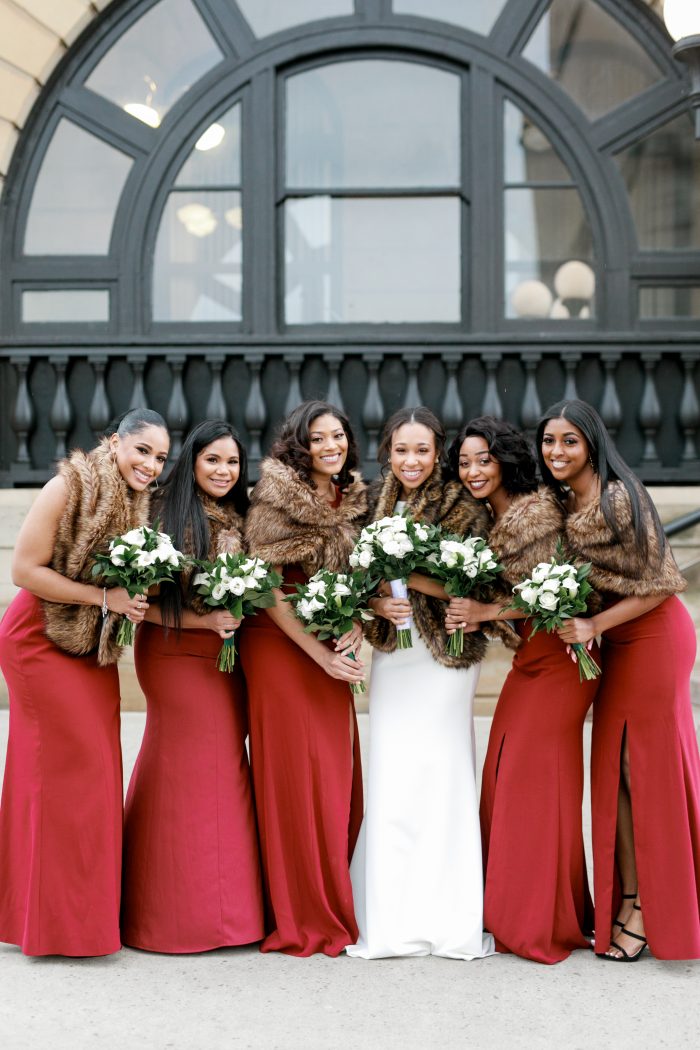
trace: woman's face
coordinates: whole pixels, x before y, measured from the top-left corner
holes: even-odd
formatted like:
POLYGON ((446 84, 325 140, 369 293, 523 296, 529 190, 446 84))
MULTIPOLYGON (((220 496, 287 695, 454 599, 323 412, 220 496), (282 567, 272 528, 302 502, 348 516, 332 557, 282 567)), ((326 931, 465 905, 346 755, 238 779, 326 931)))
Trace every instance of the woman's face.
POLYGON ((332 476, 337 475, 342 469, 346 461, 348 449, 348 438, 339 419, 329 414, 324 414, 314 419, 309 426, 309 451, 311 458, 311 473, 321 482, 330 480, 332 476))
POLYGON ((585 473, 593 470, 589 456, 589 446, 583 434, 577 426, 562 417, 548 420, 543 431, 541 448, 544 462, 556 480, 570 486, 585 473))
POLYGON ((225 435, 201 449, 196 458, 194 468, 195 482, 204 493, 216 499, 221 499, 233 489, 240 476, 240 452, 236 441, 229 435, 225 435))
POLYGON ((147 486, 158 478, 162 472, 166 462, 170 444, 170 439, 166 429, 151 424, 137 432, 120 437, 117 433, 110 436, 110 444, 119 470, 129 487, 138 492, 145 490, 147 486))
POLYGON ((423 424, 414 422, 403 424, 395 430, 392 436, 389 464, 392 471, 401 484, 405 492, 415 490, 427 480, 433 471, 438 459, 435 436, 432 430, 423 424))
POLYGON ((460 448, 458 470, 460 479, 473 497, 480 500, 492 498, 503 490, 502 470, 500 463, 491 456, 486 439, 481 436, 471 435, 466 437, 460 448))

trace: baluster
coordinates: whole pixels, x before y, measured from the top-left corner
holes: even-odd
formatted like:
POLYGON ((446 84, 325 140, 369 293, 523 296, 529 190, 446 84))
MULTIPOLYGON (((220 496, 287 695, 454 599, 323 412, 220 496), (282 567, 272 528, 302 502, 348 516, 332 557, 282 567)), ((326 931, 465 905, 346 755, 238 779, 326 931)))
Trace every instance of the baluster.
POLYGON ((581 353, 573 351, 565 351, 561 354, 565 372, 565 384, 563 396, 565 400, 573 400, 578 399, 578 394, 576 380, 576 370, 578 365, 581 360, 581 353))
POLYGON ((481 413, 502 420, 503 412, 502 403, 498 393, 496 372, 502 359, 502 353, 488 351, 481 354, 481 358, 486 371, 486 381, 481 413))
POLYGON ((227 420, 227 408, 223 392, 222 377, 222 371, 225 361, 225 354, 209 354, 204 358, 211 368, 211 388, 206 407, 207 418, 227 420))
POLYGON ((457 374, 463 355, 458 351, 443 352, 442 359, 446 368, 447 378, 445 392, 442 407, 442 420, 449 439, 454 437, 464 421, 464 410, 458 387, 457 374))
POLYGON ((328 386, 326 398, 327 402, 338 408, 341 412, 345 411, 340 385, 339 378, 340 369, 343 358, 343 354, 332 353, 324 354, 324 361, 328 364, 329 375, 328 386))
POLYGON ((147 360, 147 355, 135 354, 127 356, 127 361, 131 367, 134 374, 134 382, 131 397, 129 404, 129 409, 138 408, 149 408, 145 391, 144 380, 144 372, 147 360))
POLYGON ((681 355, 685 371, 684 384, 679 413, 679 419, 685 438, 682 461, 687 462, 696 461, 697 451, 695 438, 700 420, 700 407, 696 393, 694 379, 695 368, 698 360, 698 354, 694 352, 686 352, 681 355))
POLYGON ((418 368, 423 358, 423 354, 419 352, 409 352, 402 355, 408 373, 408 377, 403 407, 408 408, 413 408, 422 404, 418 381, 418 368))
POLYGON ((284 359, 288 366, 290 372, 288 393, 285 403, 285 416, 288 416, 303 400, 301 391, 300 380, 300 372, 303 361, 303 354, 299 353, 284 354, 284 359))
POLYGON ((536 382, 536 371, 542 356, 539 352, 523 352, 521 358, 525 367, 526 375, 521 416, 522 424, 525 430, 534 431, 542 412, 542 405, 538 394, 536 382))
POLYGON ((173 375, 173 383, 166 414, 166 419, 171 435, 171 455, 174 460, 180 453, 182 443, 182 437, 187 428, 189 416, 189 411, 184 391, 183 380, 183 372, 186 361, 186 356, 181 354, 168 354, 165 359, 171 367, 173 375))
POLYGON ((600 414, 611 437, 615 437, 616 433, 622 422, 622 407, 617 392, 615 380, 615 370, 621 358, 620 352, 602 352, 600 356, 605 370, 604 388, 600 406, 600 414))
POLYGON ((17 450, 14 462, 20 465, 31 465, 31 459, 28 447, 28 440, 35 424, 35 412, 28 385, 28 372, 31 359, 27 356, 11 357, 11 363, 16 369, 18 376, 17 390, 11 420, 11 425, 16 435, 17 441, 17 450))
POLYGON ((88 359, 95 372, 95 386, 88 414, 88 422, 96 437, 100 436, 104 431, 111 418, 111 410, 106 391, 105 375, 108 359, 106 355, 89 355, 88 359))
POLYGON ((379 385, 378 374, 382 359, 377 353, 368 353, 363 355, 363 360, 367 365, 369 376, 367 389, 362 414, 362 420, 368 437, 367 454, 366 458, 368 462, 375 462, 378 444, 378 434, 384 418, 384 409, 379 385))
POLYGON ((73 409, 69 399, 66 378, 68 360, 67 356, 50 356, 49 360, 55 370, 57 382, 49 418, 49 422, 56 436, 56 444, 54 456, 55 460, 63 459, 66 455, 66 439, 74 418, 73 409))
POLYGON ((642 458, 642 462, 658 464, 659 460, 656 444, 656 434, 661 421, 661 409, 656 390, 654 374, 655 366, 660 358, 660 353, 647 352, 640 355, 644 364, 645 372, 644 388, 640 407, 639 418, 644 433, 645 443, 642 458))
POLYGON ((261 442, 261 436, 267 421, 267 411, 262 391, 261 378, 261 371, 264 358, 262 354, 246 354, 245 360, 251 370, 251 384, 245 406, 244 421, 250 437, 249 458, 253 466, 257 468, 262 457, 261 442))

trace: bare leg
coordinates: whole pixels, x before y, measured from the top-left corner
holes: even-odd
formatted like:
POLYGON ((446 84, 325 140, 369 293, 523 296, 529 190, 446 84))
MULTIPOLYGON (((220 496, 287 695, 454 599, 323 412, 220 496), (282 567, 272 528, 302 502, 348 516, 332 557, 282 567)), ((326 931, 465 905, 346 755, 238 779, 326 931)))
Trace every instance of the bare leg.
MULTIPOLYGON (((638 891, 638 882, 635 856, 630 783, 630 768, 627 735, 625 730, 621 758, 621 775, 618 799, 618 811, 616 841, 616 858, 625 894, 637 893, 636 900, 624 900, 619 916, 626 929, 643 937, 644 933, 643 919, 638 891)), ((613 940, 630 955, 636 955, 640 949, 641 942, 615 927, 613 931, 613 940)), ((611 947, 606 954, 615 958, 623 958, 622 952, 611 947)))

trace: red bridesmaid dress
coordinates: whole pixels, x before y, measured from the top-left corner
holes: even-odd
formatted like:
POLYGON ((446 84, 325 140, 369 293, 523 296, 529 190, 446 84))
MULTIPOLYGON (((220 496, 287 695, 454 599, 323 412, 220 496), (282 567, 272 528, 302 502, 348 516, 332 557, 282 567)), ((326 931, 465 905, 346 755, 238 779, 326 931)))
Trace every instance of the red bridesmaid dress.
POLYGON ((120 950, 119 917, 122 827, 122 779, 118 674, 116 664, 99 668, 96 655, 74 656, 64 653, 45 636, 41 601, 29 592, 19 591, 0 624, 0 663, 10 692, 10 731, 0 816, 0 940, 18 945, 26 955, 102 956, 120 950))
POLYGON ((567 958, 572 950, 591 947, 586 935, 592 932, 592 905, 588 887, 582 830, 583 760, 583 723, 598 687, 598 681, 579 682, 578 670, 557 635, 541 632, 530 638, 531 625, 519 620, 516 627, 524 642, 517 652, 497 703, 483 773, 480 811, 485 872, 484 925, 495 937, 497 949, 543 963, 555 963, 567 958))
POLYGON ((139 681, 147 699, 147 720, 143 741, 127 793, 125 815, 122 935, 125 944, 157 952, 186 953, 259 941, 264 935, 259 853, 246 748, 245 685, 238 665, 232 674, 220 672, 215 665, 222 640, 212 629, 170 630, 144 622, 136 633, 135 660, 139 681))
POLYGON ((593 828, 596 953, 604 953, 610 946, 612 922, 619 908, 621 888, 614 858, 621 749, 625 728, 629 752, 633 827, 639 891, 646 936, 653 955, 659 959, 700 959, 700 761, 688 687, 696 653, 696 637, 692 620, 680 600, 674 595, 646 614, 604 632, 602 647, 604 672, 594 708, 591 774, 593 828))
MULTIPOLYGON (((362 818, 362 788, 359 740, 352 696, 347 682, 331 678, 275 624, 266 613, 247 619, 241 631, 241 657, 248 688, 252 771, 260 837, 268 932, 260 948, 263 952, 278 951, 298 957, 321 952, 333 957, 358 939, 349 867, 362 818)), ((298 568, 286 567, 284 587, 307 579, 298 568)))

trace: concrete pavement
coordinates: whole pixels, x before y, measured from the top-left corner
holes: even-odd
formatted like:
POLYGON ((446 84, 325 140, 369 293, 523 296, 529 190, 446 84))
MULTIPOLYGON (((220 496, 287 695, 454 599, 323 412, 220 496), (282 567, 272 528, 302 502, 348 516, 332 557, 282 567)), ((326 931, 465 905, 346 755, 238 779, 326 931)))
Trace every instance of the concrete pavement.
MULTIPOLYGON (((660 963, 647 956, 634 967, 597 961, 591 952, 578 952, 557 967, 544 967, 508 955, 467 963, 431 958, 370 961, 318 957, 300 961, 279 955, 262 956, 255 948, 223 949, 200 955, 170 957, 126 949, 107 959, 24 958, 17 948, 0 945, 0 1047, 4 1050, 122 1050, 145 1047, 155 1050, 245 1050, 331 1050, 369 1046, 374 1050, 545 1048, 617 1050, 696 1046, 700 1029, 700 962, 660 963)), ((139 744, 145 716, 130 712, 123 719, 125 773, 128 778, 139 744)), ((480 766, 489 730, 489 719, 476 719, 480 766)), ((4 760, 8 713, 0 711, 0 761, 4 760)), ((368 735, 367 716, 360 717, 364 745, 368 735)))

